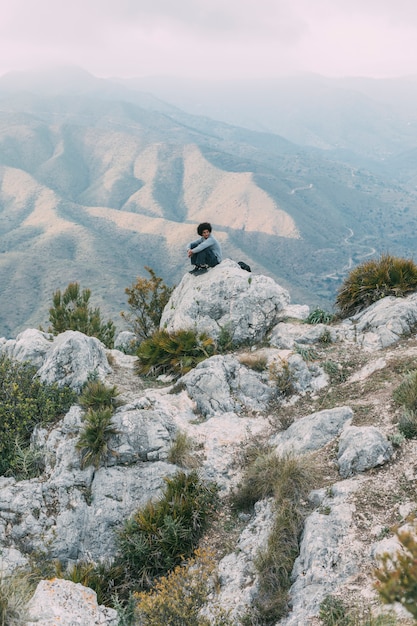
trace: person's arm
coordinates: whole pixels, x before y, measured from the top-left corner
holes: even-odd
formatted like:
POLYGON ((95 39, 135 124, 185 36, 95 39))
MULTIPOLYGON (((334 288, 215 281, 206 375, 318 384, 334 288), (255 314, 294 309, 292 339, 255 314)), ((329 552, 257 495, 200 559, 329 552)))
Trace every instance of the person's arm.
POLYGON ((201 238, 203 239, 193 243, 198 243, 198 245, 191 250, 192 254, 200 252, 214 245, 214 240, 210 237, 206 238, 208 239, 201 238))

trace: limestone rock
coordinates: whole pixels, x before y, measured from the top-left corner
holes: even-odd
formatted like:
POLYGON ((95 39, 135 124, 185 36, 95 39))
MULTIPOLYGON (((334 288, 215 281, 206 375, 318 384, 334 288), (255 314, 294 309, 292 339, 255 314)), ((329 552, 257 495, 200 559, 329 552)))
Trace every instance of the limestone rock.
POLYGON ((308 453, 321 448, 339 435, 345 425, 353 416, 353 412, 351 408, 347 406, 337 407, 338 408, 324 410, 311 414, 299 419, 290 425, 288 429, 274 436, 270 440, 271 444, 275 447, 276 453, 281 456, 290 453, 297 455, 308 453))
POLYGON ((340 475, 345 478, 383 464, 389 460, 393 453, 393 447, 390 441, 374 426, 360 427, 351 426, 344 429, 339 440, 338 457, 338 463, 340 475))
POLYGON ((206 417, 219 413, 238 412, 245 410, 263 410, 273 393, 267 382, 263 381, 261 375, 241 365, 237 359, 230 355, 223 356, 217 355, 202 362, 195 368, 181 378, 177 383, 185 385, 188 394, 196 403, 198 411, 206 417))
POLYGON ((54 626, 58 624, 62 626, 117 626, 119 622, 118 613, 113 609, 98 605, 96 593, 92 590, 67 580, 58 579, 40 581, 29 604, 29 620, 26 626, 54 626))
POLYGON ((37 373, 42 381, 50 384, 55 382, 60 386, 68 385, 79 392, 91 374, 103 379, 111 370, 104 346, 96 337, 89 337, 77 331, 67 331, 54 338, 52 349, 48 353, 46 359, 37 373))
POLYGON ((226 259, 222 263, 200 276, 185 275, 174 291, 164 310, 159 327, 169 332, 185 329, 195 329, 199 332, 205 332, 217 340, 222 328, 226 328, 236 343, 261 341, 268 331, 278 322, 280 312, 289 304, 289 293, 270 278, 262 275, 249 274, 230 259, 226 259))
POLYGON ((121 351, 126 353, 130 353, 137 343, 137 337, 133 332, 129 331, 120 331, 117 335, 114 341, 114 348, 121 351))
POLYGON ((396 342, 403 336, 412 333, 417 323, 417 292, 406 297, 398 298, 391 296, 381 299, 356 315, 344 321, 341 328, 349 339, 353 339, 356 343, 369 350, 381 349, 389 346, 396 342))
POLYGON ((17 335, 16 339, 11 339, 0 343, 0 353, 4 353, 11 359, 21 362, 29 361, 33 365, 39 367, 43 364, 46 355, 52 347, 53 335, 48 333, 43 332, 36 329, 28 329, 17 335))
POLYGON ((308 346, 319 343, 325 333, 329 333, 330 339, 333 343, 338 340, 338 332, 333 326, 322 324, 317 324, 313 325, 296 323, 279 322, 272 330, 270 336, 270 344, 281 349, 293 349, 296 344, 308 346))
POLYGON ((352 520, 355 507, 349 500, 350 494, 354 492, 357 486, 353 482, 345 481, 332 486, 332 494, 326 495, 326 490, 320 490, 321 507, 307 518, 302 536, 299 555, 295 562, 292 574, 293 585, 290 590, 290 600, 292 610, 288 617, 279 622, 280 626, 297 626, 310 623, 311 618, 318 615, 321 601, 328 595, 333 593, 337 586, 349 579, 357 570, 358 555, 363 551, 363 546, 356 540, 352 520))

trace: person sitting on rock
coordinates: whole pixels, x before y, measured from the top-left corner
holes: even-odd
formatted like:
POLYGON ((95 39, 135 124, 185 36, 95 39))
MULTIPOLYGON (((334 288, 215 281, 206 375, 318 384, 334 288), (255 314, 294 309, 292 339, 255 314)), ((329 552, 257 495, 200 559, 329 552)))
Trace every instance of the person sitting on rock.
POLYGON ((206 272, 211 267, 218 265, 222 260, 222 256, 220 244, 218 242, 211 233, 212 233, 212 228, 210 223, 205 222, 198 225, 197 232, 200 236, 200 238, 188 244, 187 249, 187 253, 192 265, 196 267, 189 272, 192 274, 198 274, 206 272))

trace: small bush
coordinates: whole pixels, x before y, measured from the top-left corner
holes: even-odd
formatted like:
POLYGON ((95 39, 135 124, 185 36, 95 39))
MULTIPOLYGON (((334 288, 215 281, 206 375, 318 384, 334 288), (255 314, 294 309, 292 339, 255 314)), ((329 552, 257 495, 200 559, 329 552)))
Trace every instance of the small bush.
POLYGON ((340 316, 344 318, 355 314, 379 300, 387 296, 400 297, 417 290, 417 267, 413 261, 384 254, 379 259, 367 261, 353 269, 340 288, 336 299, 336 303, 340 316))
POLYGON ((124 569, 121 565, 111 561, 104 561, 97 563, 87 560, 82 560, 75 563, 69 564, 65 569, 60 561, 55 562, 55 570, 53 574, 55 577, 69 580, 74 583, 79 583, 86 587, 91 589, 96 592, 98 604, 103 604, 107 606, 113 606, 116 594, 128 595, 128 582, 126 578, 124 569))
POLYGON ((283 361, 279 364, 273 361, 269 368, 269 375, 271 380, 275 385, 279 393, 285 398, 289 397, 294 394, 296 390, 295 383, 295 376, 287 361, 283 361))
POLYGON ((76 447, 81 453, 81 467, 84 468, 92 464, 97 469, 105 462, 110 452, 109 445, 109 439, 113 436, 119 433, 111 424, 112 414, 112 409, 100 409, 96 411, 89 410, 84 419, 84 425, 79 437, 76 447))
POLYGON ((50 326, 47 331, 56 335, 68 330, 72 330, 81 332, 89 336, 93 336, 97 338, 108 348, 112 348, 114 344, 115 327, 112 321, 103 322, 101 318, 101 313, 99 308, 92 309, 89 305, 91 293, 89 289, 80 290, 79 283, 74 283, 70 283, 63 293, 58 289, 53 295, 53 306, 49 310, 49 318, 50 326))
POLYGON ((191 330, 182 330, 171 333, 163 331, 156 331, 152 337, 142 342, 137 351, 138 361, 137 370, 139 374, 150 375, 157 375, 167 373, 181 375, 193 369, 198 363, 214 354, 214 341, 204 333, 199 334, 191 330))
POLYGON ((335 316, 332 314, 320 308, 316 307, 308 316, 305 321, 308 324, 329 324, 334 320, 335 316))
POLYGON ((193 470, 190 474, 179 472, 171 478, 165 478, 166 486, 164 492, 159 500, 149 503, 127 520, 119 536, 119 542, 122 559, 132 576, 143 589, 149 588, 155 578, 163 575, 181 563, 183 559, 191 556, 214 511, 217 500, 217 489, 214 485, 204 484, 193 470))
POLYGON ((270 446, 258 447, 254 446, 251 452, 252 459, 248 462, 243 475, 241 483, 233 494, 233 506, 238 510, 250 510, 256 502, 267 497, 273 497, 277 500, 298 500, 305 496, 315 479, 314 472, 306 460, 297 459, 289 455, 278 457, 270 446))
POLYGON ((264 623, 274 624, 288 612, 288 591, 291 585, 291 574, 295 560, 299 553, 299 539, 305 518, 300 509, 291 502, 280 500, 265 550, 260 550, 255 560, 255 566, 258 572, 259 580, 259 592, 255 602, 258 613, 262 616, 264 623))
POLYGON ((332 343, 332 337, 329 329, 328 329, 323 330, 323 331, 318 339, 319 343, 327 345, 332 343))
POLYGON ((35 426, 44 426, 55 423, 62 415, 66 413, 77 398, 75 392, 68 387, 59 388, 56 384, 49 385, 41 382, 36 376, 37 368, 27 363, 15 362, 3 355, 0 359, 0 475, 13 472, 14 465, 20 463, 16 455, 19 455, 19 450, 15 444, 17 440, 21 451, 30 446, 31 436, 35 426))
POLYGON ((380 557, 381 566, 374 572, 378 581, 375 585, 381 599, 385 603, 390 603, 398 602, 417 620, 417 542, 415 537, 410 531, 397 531, 396 533, 402 548, 395 556, 387 553, 380 557))
POLYGON ((322 367, 325 372, 329 376, 332 383, 339 383, 344 382, 347 378, 348 373, 343 367, 342 365, 332 360, 328 360, 322 363, 322 367))
POLYGON ((17 437, 14 443, 14 451, 8 472, 7 473, 13 476, 18 480, 25 480, 40 476, 43 472, 45 468, 45 452, 40 448, 32 444, 28 445, 23 444, 17 437))
POLYGON ((198 460, 194 454, 195 444, 193 441, 186 433, 178 431, 168 453, 167 461, 186 469, 195 469, 199 464, 198 460))
POLYGON ((0 574, 0 626, 26 626, 28 619, 28 615, 27 606, 30 599, 33 594, 34 590, 27 577, 16 574, 8 576, 4 574, 0 574))
POLYGON ((406 410, 401 414, 398 424, 398 428, 399 432, 404 438, 409 439, 417 438, 417 412, 413 411, 406 410))
POLYGON ((324 599, 320 605, 319 617, 322 621, 324 626, 348 626, 349 622, 346 613, 347 612, 346 607, 342 600, 334 596, 329 595, 324 599))
POLYGON ((398 387, 393 391, 393 399, 399 404, 409 411, 417 411, 417 370, 411 370, 404 378, 398 387))
POLYGON ((86 409, 98 410, 104 408, 111 408, 116 406, 116 400, 118 393, 116 386, 108 387, 100 380, 89 380, 84 386, 78 401, 81 406, 86 409))
POLYGON ((233 332, 230 323, 220 327, 219 337, 218 335, 216 345, 217 351, 221 354, 233 351, 237 348, 237 344, 234 340, 234 330, 233 332))
POLYGON ((304 361, 309 362, 317 360, 319 357, 318 353, 313 348, 302 346, 299 344, 295 343, 294 346, 294 352, 300 355, 304 361))
POLYGON ((196 550, 194 557, 190 559, 186 565, 177 566, 168 576, 159 578, 151 592, 142 592, 137 595, 137 612, 140 622, 149 626, 224 626, 228 623, 227 618, 224 614, 209 620, 199 613, 207 600, 210 589, 210 578, 215 568, 215 562, 213 556, 206 551, 196 550))
POLYGON ((137 338, 141 341, 151 338, 158 328, 163 311, 173 291, 174 287, 169 287, 164 283, 162 278, 158 277, 151 268, 145 266, 145 270, 149 273, 150 277, 149 279, 138 277, 136 282, 130 288, 126 288, 125 292, 128 296, 128 303, 130 310, 128 313, 122 312, 121 315, 137 338))
POLYGON ((255 563, 259 578, 259 590, 253 609, 248 617, 253 623, 266 624, 274 624, 287 612, 288 592, 291 585, 291 574, 294 562, 299 552, 299 539, 306 514, 303 502, 317 479, 317 473, 308 458, 297 458, 290 456, 278 457, 269 446, 259 447, 255 446, 248 449, 247 462, 242 481, 232 498, 232 505, 239 510, 248 510, 257 501, 266 497, 273 497, 275 509, 273 525, 266 547, 258 552, 255 563))

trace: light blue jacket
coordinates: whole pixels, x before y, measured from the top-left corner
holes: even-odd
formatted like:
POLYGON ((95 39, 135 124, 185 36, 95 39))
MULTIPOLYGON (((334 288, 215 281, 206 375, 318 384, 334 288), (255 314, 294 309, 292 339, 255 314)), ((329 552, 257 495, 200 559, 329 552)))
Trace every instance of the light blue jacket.
POLYGON ((193 253, 197 253, 210 247, 212 248, 212 251, 216 257, 219 263, 222 261, 222 254, 220 245, 213 235, 211 233, 207 239, 205 239, 202 237, 188 244, 187 249, 190 249, 193 245, 193 253))

